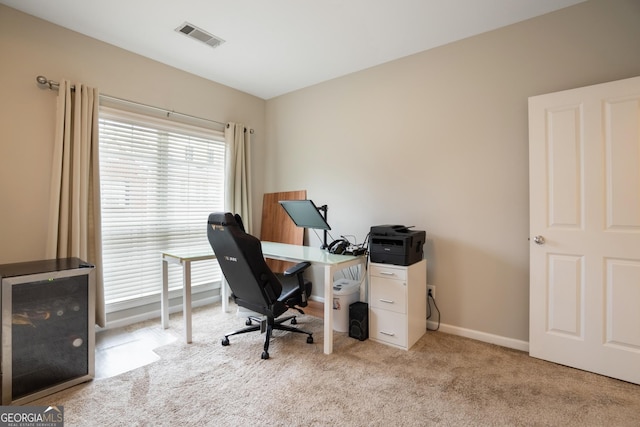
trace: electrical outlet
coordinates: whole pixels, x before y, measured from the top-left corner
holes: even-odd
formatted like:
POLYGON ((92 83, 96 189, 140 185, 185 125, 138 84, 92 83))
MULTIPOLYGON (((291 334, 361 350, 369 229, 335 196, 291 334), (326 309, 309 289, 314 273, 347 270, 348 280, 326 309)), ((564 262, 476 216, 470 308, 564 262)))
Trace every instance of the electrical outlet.
POLYGON ((428 295, 430 294, 432 298, 436 299, 435 298, 435 288, 437 288, 433 285, 427 285, 427 289, 428 295))

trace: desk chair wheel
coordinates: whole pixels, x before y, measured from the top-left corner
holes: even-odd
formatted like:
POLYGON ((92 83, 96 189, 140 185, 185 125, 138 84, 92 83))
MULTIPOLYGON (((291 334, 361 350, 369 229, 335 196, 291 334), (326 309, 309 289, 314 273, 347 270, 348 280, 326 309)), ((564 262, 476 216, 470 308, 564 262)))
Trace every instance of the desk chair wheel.
POLYGON ((296 325, 297 323, 297 321, 295 317, 294 316, 291 320, 291 325, 296 325))
POLYGON ((268 359, 269 359, 269 353, 267 351, 263 351, 263 353, 261 355, 261 359, 265 360, 268 359))
POLYGON ((312 344, 314 341, 312 336, 310 334, 307 338, 307 342, 308 344, 312 344))
POLYGON ((245 323, 246 326, 251 326, 252 324, 252 322, 250 318, 246 320, 245 323))
POLYGON ((224 337, 221 342, 222 346, 229 346, 230 343, 228 337, 224 337))

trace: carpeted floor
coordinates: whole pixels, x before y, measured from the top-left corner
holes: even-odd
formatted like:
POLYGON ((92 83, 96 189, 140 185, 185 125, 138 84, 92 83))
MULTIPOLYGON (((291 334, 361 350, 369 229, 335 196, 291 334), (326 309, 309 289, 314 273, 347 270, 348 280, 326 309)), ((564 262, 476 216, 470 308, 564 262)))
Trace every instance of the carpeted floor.
MULTIPOLYGON (((194 310, 193 343, 189 345, 178 339, 155 350, 160 360, 117 376, 95 380, 38 400, 29 405, 64 405, 66 426, 375 426, 640 426, 640 386, 557 365, 532 358, 525 353, 439 332, 427 332, 410 351, 402 351, 367 340, 361 342, 336 332, 333 355, 322 354, 322 320, 309 316, 300 316, 298 326, 314 332, 315 344, 307 344, 304 335, 276 331, 272 340, 269 360, 260 360, 264 335, 253 334, 231 337, 231 346, 220 346, 222 334, 243 326, 243 320, 230 313, 222 313, 219 304, 194 310)), ((171 331, 182 333, 181 316, 171 316, 171 331)), ((132 332, 139 327, 160 326, 159 321, 128 327, 132 332)))

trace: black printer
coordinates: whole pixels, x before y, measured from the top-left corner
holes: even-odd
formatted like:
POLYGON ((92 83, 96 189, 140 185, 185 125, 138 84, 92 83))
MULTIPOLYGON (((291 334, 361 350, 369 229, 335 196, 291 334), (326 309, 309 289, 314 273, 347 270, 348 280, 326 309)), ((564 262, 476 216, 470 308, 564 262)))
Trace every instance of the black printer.
POLYGON ((372 226, 370 232, 370 247, 369 249, 371 262, 407 266, 423 260, 423 246, 425 242, 426 235, 425 231, 413 230, 409 227, 401 225, 380 225, 378 226, 372 226))

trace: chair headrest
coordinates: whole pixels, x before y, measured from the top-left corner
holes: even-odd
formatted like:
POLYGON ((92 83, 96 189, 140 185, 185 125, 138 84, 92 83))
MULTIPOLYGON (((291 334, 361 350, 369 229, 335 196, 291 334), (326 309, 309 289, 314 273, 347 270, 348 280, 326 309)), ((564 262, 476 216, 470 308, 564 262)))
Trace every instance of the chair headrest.
POLYGON ((240 229, 244 232, 245 232, 245 230, 243 222, 241 217, 239 214, 235 214, 234 217, 240 229))
POLYGON ((229 226, 233 226, 240 227, 236 220, 233 214, 228 212, 225 213, 221 212, 211 213, 208 218, 208 224, 211 225, 229 226))

